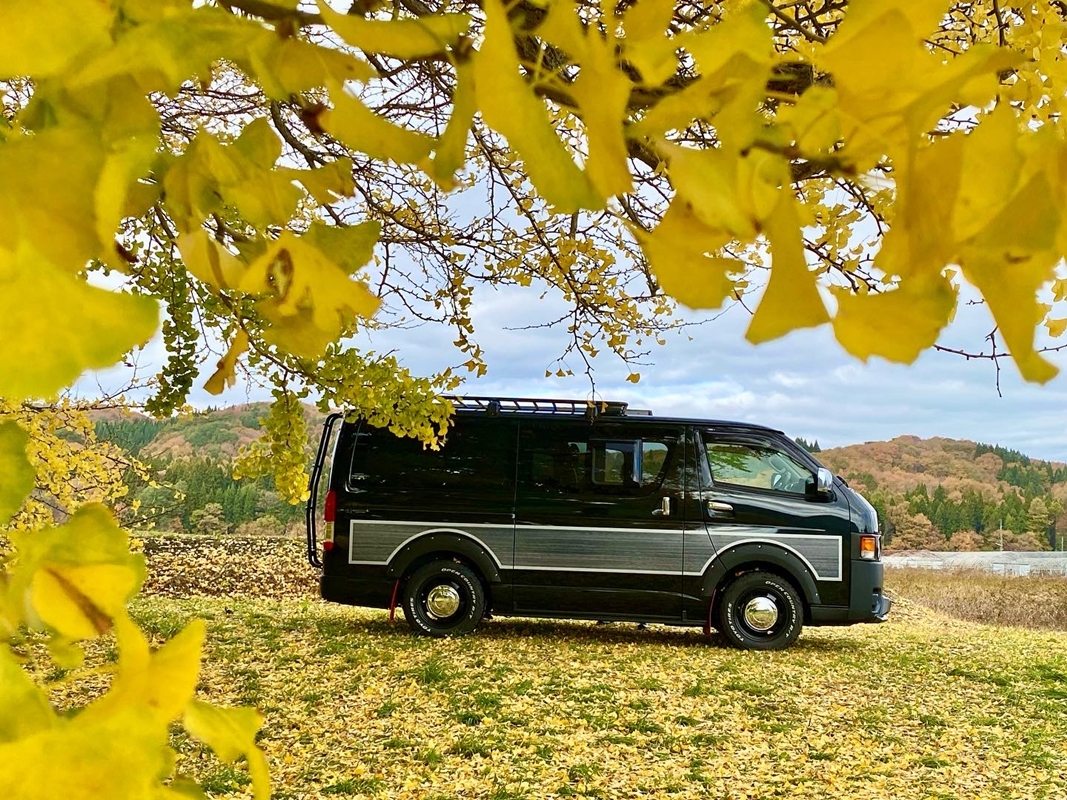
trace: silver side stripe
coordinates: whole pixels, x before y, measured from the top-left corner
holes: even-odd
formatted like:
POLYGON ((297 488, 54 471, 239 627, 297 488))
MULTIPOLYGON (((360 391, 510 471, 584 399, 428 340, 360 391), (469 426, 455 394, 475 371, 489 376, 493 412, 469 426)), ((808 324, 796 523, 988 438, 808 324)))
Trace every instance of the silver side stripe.
POLYGON ((405 547, 424 536, 453 535, 468 539, 489 553, 498 569, 514 562, 513 570, 664 575, 680 574, 672 565, 682 565, 681 575, 701 577, 721 552, 737 545, 768 544, 785 549, 802 561, 819 581, 843 581, 843 546, 842 537, 801 533, 753 534, 753 529, 740 526, 715 526, 710 530, 690 529, 582 527, 472 523, 459 526, 415 521, 351 520, 348 560, 352 565, 387 566, 405 547), (543 532, 545 536, 532 539, 522 534, 543 532))

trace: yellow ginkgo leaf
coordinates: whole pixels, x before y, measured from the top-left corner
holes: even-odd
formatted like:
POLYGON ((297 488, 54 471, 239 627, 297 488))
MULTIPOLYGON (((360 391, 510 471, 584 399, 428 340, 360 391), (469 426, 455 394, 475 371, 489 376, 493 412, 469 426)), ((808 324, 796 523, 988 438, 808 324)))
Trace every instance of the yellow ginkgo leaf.
POLYGON ((1024 378, 1043 383, 1058 374, 1058 369, 1034 350, 1035 331, 1047 313, 1037 299, 1038 290, 1055 277, 1055 267, 1062 257, 1054 248, 1056 233, 1062 223, 1061 203, 1048 175, 1040 172, 1029 179, 978 236, 974 237, 961 252, 959 262, 964 275, 982 294, 1004 340, 1024 378))
POLYGON ((840 289, 836 294, 838 308, 833 321, 835 336, 844 349, 864 361, 874 355, 899 363, 912 363, 922 351, 932 346, 949 320, 956 303, 956 292, 948 280, 939 275, 924 281, 919 277, 890 292, 856 295, 840 289))
POLYGON ((626 58, 640 73, 643 83, 649 86, 659 86, 677 71, 678 60, 677 56, 678 42, 665 35, 675 11, 675 2, 671 0, 645 0, 629 7, 625 12, 623 19, 625 38, 623 42, 626 58))
POLYGON ((247 760, 250 774, 253 780, 255 800, 266 800, 270 797, 269 777, 265 760, 261 750, 255 744, 255 736, 263 721, 262 716, 252 708, 224 708, 193 700, 185 711, 184 726, 192 736, 210 746, 222 761, 231 762, 243 755, 247 760))
POLYGON ((249 56, 250 70, 269 97, 280 100, 288 100, 292 95, 322 87, 332 82, 343 83, 349 80, 365 82, 376 77, 376 71, 366 62, 349 53, 332 47, 325 47, 290 37, 280 39, 273 37, 250 49, 249 56))
POLYGON ((351 275, 369 262, 381 233, 381 223, 373 220, 355 225, 340 226, 317 223, 312 224, 302 238, 306 242, 313 245, 347 274, 351 275))
POLYGON ((473 64, 467 61, 456 65, 456 84, 453 96, 453 110, 444 132, 436 144, 433 158, 426 170, 440 188, 449 192, 455 185, 455 174, 462 166, 466 159, 466 146, 477 105, 473 64))
POLYGON ((1052 282, 1052 289, 1055 302, 1060 302, 1067 299, 1067 279, 1058 279, 1052 282))
POLYGON ((1067 318, 1060 319, 1046 319, 1044 323, 1050 337, 1055 338, 1062 336, 1067 330, 1067 318))
POLYGON ((128 707, 104 718, 86 717, 83 713, 35 735, 0 744, 0 797, 28 800, 97 800, 101 798, 151 798, 172 765, 172 755, 167 747, 168 729, 142 709, 128 707))
POLYGON ((470 27, 471 17, 466 14, 442 14, 421 16, 416 19, 388 20, 369 20, 359 16, 340 14, 334 11, 324 2, 319 2, 320 13, 327 24, 349 44, 365 52, 390 56, 403 59, 421 58, 444 52, 446 48, 452 46, 470 27))
POLYGON ((111 366, 132 348, 147 343, 159 325, 158 304, 152 299, 113 292, 91 286, 83 280, 25 252, 6 265, 0 252, 0 336, 3 358, 0 362, 0 396, 15 399, 50 396, 71 383, 85 370, 111 366), (40 309, 63 309, 63 314, 43 314, 40 309))
POLYGON ((239 327, 230 346, 225 354, 218 362, 216 371, 212 375, 204 384, 204 390, 213 395, 219 395, 227 388, 233 386, 236 380, 235 371, 238 358, 248 348, 249 340, 247 334, 243 329, 239 327))
POLYGON ((780 201, 775 210, 766 220, 764 231, 771 248, 772 262, 770 280, 746 332, 746 337, 751 343, 757 344, 777 338, 797 329, 816 326, 828 321, 829 317, 824 304, 818 292, 814 273, 809 270, 806 261, 796 200, 789 188, 781 190, 780 201))
POLYGON ((1020 178, 1024 158, 1017 145, 1019 123, 1010 105, 1005 103, 984 117, 976 128, 965 137, 957 137, 963 150, 958 198, 953 206, 952 229, 957 239, 964 241, 984 229, 1012 197, 1020 178))
POLYGON ((689 204, 690 212, 706 226, 742 241, 752 241, 762 225, 750 203, 751 191, 743 194, 739 191, 739 157, 720 149, 700 150, 664 144, 661 148, 669 158, 672 182, 679 196, 689 204))
MULTIPOLYGON (((31 136, 13 136, 0 143, 0 172, 3 176, 4 190, 0 195, 0 217, 5 231, 18 232, 24 250, 39 253, 53 264, 73 273, 83 269, 88 261, 103 254, 104 246, 97 232, 97 190, 107 154, 104 147, 88 128, 79 124, 48 128, 31 136)), ((0 246, 15 249, 13 244, 0 242, 0 246)), ((0 267, 0 282, 4 276, 0 267)))
POLYGON ((718 309, 734 289, 734 275, 744 271, 744 265, 735 260, 707 255, 717 251, 729 241, 729 236, 706 226, 693 214, 690 204, 682 200, 676 200, 668 209, 661 222, 651 233, 634 232, 660 286, 665 292, 692 309, 718 309))
POLYGON ((17 511, 35 486, 35 472, 27 456, 26 449, 29 439, 27 433, 14 422, 2 422, 0 426, 0 525, 5 525, 17 511))
POLYGON ((266 53, 278 37, 273 31, 253 20, 228 13, 217 7, 192 8, 187 5, 183 8, 169 8, 166 13, 137 25, 119 29, 119 35, 112 46, 94 50, 91 57, 84 60, 68 79, 69 88, 75 90, 123 76, 131 76, 145 92, 158 91, 174 94, 184 82, 196 78, 209 79, 215 63, 224 58, 243 66, 247 64, 249 53, 266 53))
POLYGON ((47 696, 31 679, 29 675, 14 658, 8 648, 0 648, 0 744, 27 737, 52 727, 58 723, 58 718, 52 710, 47 696))
POLYGON ((284 350, 306 358, 318 359, 329 342, 335 340, 356 316, 371 316, 377 309, 379 301, 364 284, 352 280, 346 272, 312 244, 286 231, 249 267, 239 287, 244 291, 268 296, 257 304, 257 308, 272 324, 273 329, 265 330, 265 337, 284 350))
POLYGON ((116 619, 116 640, 119 646, 119 661, 116 676, 108 693, 87 706, 82 713, 86 721, 104 720, 128 708, 138 708, 156 717, 159 724, 165 725, 178 719, 193 699, 198 679, 206 630, 204 621, 200 619, 191 620, 183 630, 153 652, 140 629, 126 617, 116 619))
POLYGON ((187 270, 197 278, 217 290, 233 289, 238 285, 248 266, 213 239, 200 227, 189 233, 178 235, 176 242, 187 270))
POLYGON ((139 585, 139 576, 124 565, 112 564, 100 564, 81 566, 48 563, 40 566, 32 580, 29 599, 43 622, 66 638, 73 640, 92 639, 111 630, 114 617, 123 610, 125 603, 139 585))
POLYGON ((616 67, 615 40, 601 36, 599 31, 590 34, 583 28, 573 6, 566 3, 556 3, 550 10, 547 18, 537 31, 545 39, 559 46, 580 64, 579 74, 571 87, 571 92, 578 104, 578 113, 585 127, 588 151, 586 162, 586 174, 599 196, 607 197, 632 191, 632 183, 628 165, 628 152, 621 125, 626 116, 632 85, 628 76, 616 67))
POLYGON ((428 157, 434 140, 423 133, 396 125, 368 108, 358 99, 348 94, 341 84, 329 83, 328 87, 333 108, 322 111, 317 118, 318 124, 327 132, 348 146, 373 158, 385 161, 391 160, 397 163, 418 164, 428 157))
POLYGON ((354 162, 348 158, 339 158, 323 166, 310 169, 292 169, 280 167, 276 170, 292 181, 298 181, 318 204, 327 206, 353 194, 355 187, 352 171, 354 162))
POLYGON ((475 58, 475 77, 478 105, 486 122, 507 138, 509 144, 522 158, 529 177, 544 199, 560 213, 572 213, 581 208, 595 209, 603 206, 604 198, 595 191, 586 174, 577 166, 568 150, 554 132, 545 107, 519 73, 519 64, 506 11, 500 0, 487 0, 485 7, 486 22, 483 45, 475 58))
POLYGON ((282 225, 289 221, 303 196, 287 173, 274 171, 273 166, 282 148, 277 136, 266 121, 261 119, 251 123, 233 145, 224 146, 213 136, 205 132, 200 133, 182 156, 167 170, 164 180, 167 207, 181 233, 195 230, 208 215, 221 209, 224 202, 236 206, 244 218, 254 226, 261 229, 273 225, 282 225))
POLYGON ((113 11, 109 4, 95 0, 67 0, 61 3, 26 4, 8 0, 2 3, 4 23, 0 28, 0 80, 26 76, 40 79, 57 73, 84 52, 94 52, 110 45, 109 31, 113 23, 113 11))
POLYGON ((49 626, 66 639, 91 639, 110 629, 116 618, 125 614, 125 605, 144 579, 144 557, 129 552, 128 537, 118 527, 111 513, 101 505, 93 504, 79 508, 64 525, 25 533, 13 530, 10 535, 18 555, 18 561, 9 576, 8 593, 9 608, 19 608, 34 627, 49 626))

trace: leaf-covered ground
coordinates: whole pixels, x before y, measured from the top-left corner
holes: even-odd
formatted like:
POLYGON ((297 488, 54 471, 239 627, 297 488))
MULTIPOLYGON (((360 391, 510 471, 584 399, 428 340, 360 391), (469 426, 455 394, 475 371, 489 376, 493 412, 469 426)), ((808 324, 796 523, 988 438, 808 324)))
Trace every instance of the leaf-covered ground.
MULTIPOLYGON (((271 762, 277 798, 378 796, 384 798, 638 797, 1061 798, 1067 795, 1067 635, 974 626, 906 611, 888 626, 806 631, 796 647, 780 654, 739 653, 695 630, 496 619, 473 637, 444 641, 413 638, 401 620, 390 626, 384 614, 304 601, 154 598, 139 602, 136 615, 160 636, 170 635, 194 614, 209 619, 209 644, 200 689, 213 702, 257 705, 268 717, 260 740, 271 762)), ((244 776, 190 742, 182 742, 182 765, 216 794, 241 793, 244 776)))
MULTIPOLYGON (((718 635, 706 640, 698 629, 496 619, 468 638, 440 641, 413 637, 400 617, 390 625, 386 613, 341 607, 315 600, 309 573, 298 570, 303 544, 292 540, 225 540, 147 545, 151 593, 135 601, 134 614, 160 642, 197 615, 208 619, 208 641, 199 695, 216 703, 256 705, 267 717, 260 739, 271 765, 276 798, 641 798, 1067 798, 1067 633, 983 626, 936 615, 903 599, 888 625, 805 630, 797 646, 778 654, 744 653, 727 648, 718 635)), ((223 765, 206 749, 176 733, 180 769, 196 777, 213 797, 241 797, 250 791, 242 765, 223 765)), ((105 679, 74 674, 60 681, 53 698, 61 705, 77 705, 105 679)), ((109 656, 105 645, 93 660, 109 656)))

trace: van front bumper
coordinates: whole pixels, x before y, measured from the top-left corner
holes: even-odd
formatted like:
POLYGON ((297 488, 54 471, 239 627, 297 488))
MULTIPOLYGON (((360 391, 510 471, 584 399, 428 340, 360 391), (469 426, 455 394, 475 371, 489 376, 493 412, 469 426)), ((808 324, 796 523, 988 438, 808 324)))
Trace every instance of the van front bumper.
POLYGON ((883 594, 884 567, 881 562, 873 562, 854 558, 851 563, 851 585, 849 619, 854 622, 881 623, 886 621, 892 604, 890 599, 883 594))
POLYGON ((891 600, 883 594, 883 563, 854 558, 851 562, 851 586, 848 607, 838 606, 811 606, 811 625, 848 625, 860 623, 879 623, 887 621, 892 604, 891 600))

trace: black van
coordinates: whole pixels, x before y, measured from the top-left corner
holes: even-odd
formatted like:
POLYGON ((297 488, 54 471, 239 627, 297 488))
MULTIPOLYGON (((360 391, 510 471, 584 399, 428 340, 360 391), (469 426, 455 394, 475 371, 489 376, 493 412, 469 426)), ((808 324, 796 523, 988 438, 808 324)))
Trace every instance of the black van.
POLYGON ((487 615, 571 618, 714 627, 737 647, 770 650, 788 647, 804 625, 838 625, 885 621, 891 604, 884 594, 877 515, 871 505, 781 432, 751 424, 662 417, 627 409, 626 404, 555 400, 460 398, 445 444, 437 451, 362 422, 346 422, 337 413, 327 419, 312 473, 307 508, 308 558, 321 571, 321 596, 330 601, 393 610, 399 604, 414 632, 437 637, 470 633, 487 615), (317 493, 327 453, 335 438, 320 538, 317 493))

